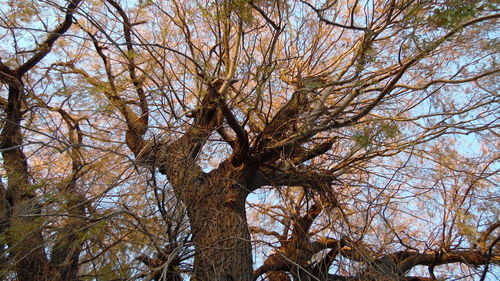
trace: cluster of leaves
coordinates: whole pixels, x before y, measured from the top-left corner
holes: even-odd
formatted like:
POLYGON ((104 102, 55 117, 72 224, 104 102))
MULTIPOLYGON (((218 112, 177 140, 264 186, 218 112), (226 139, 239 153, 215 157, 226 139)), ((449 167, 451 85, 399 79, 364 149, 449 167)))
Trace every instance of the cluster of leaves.
POLYGON ((356 144, 365 149, 370 149, 372 145, 378 146, 382 145, 400 136, 401 132, 398 126, 398 124, 390 121, 385 121, 377 120, 371 121, 367 120, 363 125, 361 130, 354 133, 352 137, 356 144))

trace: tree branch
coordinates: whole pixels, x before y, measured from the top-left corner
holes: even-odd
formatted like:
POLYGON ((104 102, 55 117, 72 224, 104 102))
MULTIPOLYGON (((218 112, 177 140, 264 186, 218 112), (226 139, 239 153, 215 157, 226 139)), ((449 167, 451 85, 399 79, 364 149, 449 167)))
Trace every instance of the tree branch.
MULTIPOLYGON (((488 254, 482 253, 480 251, 466 250, 461 251, 444 252, 437 260, 435 254, 416 253, 402 260, 398 265, 402 272, 406 272, 410 270, 414 267, 418 265, 432 265, 430 264, 440 265, 454 263, 462 263, 475 266, 485 265, 488 260, 488 254)), ((500 264, 500 255, 496 254, 492 258, 493 263, 500 264)))
POLYGON ((46 56, 51 50, 54 44, 71 26, 73 22, 73 16, 78 6, 83 0, 71 0, 73 1, 68 1, 69 3, 66 9, 66 13, 64 21, 51 32, 48 37, 43 43, 38 46, 38 52, 34 55, 27 61, 16 69, 15 72, 20 76, 24 75, 27 72, 32 68, 46 56))

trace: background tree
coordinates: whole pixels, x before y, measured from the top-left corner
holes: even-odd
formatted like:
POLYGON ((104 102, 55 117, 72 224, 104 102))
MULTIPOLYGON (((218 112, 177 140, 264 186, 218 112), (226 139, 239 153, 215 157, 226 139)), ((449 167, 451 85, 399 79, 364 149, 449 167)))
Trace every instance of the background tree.
POLYGON ((498 120, 496 23, 500 15, 494 2, 485 1, 137 1, 105 0, 101 1, 8 2, 2 9, 2 42, 0 72, 3 100, 2 148, 3 173, 8 185, 2 189, 2 269, 5 277, 23 280, 120 280, 139 279, 250 280, 432 280, 449 276, 485 279, 492 266, 499 263, 498 240, 497 142, 498 120))

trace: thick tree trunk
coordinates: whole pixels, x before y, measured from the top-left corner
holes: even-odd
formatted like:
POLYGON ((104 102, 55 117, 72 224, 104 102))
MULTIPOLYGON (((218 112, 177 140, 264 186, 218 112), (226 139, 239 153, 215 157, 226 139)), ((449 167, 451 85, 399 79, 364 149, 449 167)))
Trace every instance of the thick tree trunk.
MULTIPOLYGON (((36 195, 29 180, 29 173, 26 155, 22 152, 23 136, 21 129, 22 112, 21 108, 22 94, 22 82, 19 87, 9 86, 9 101, 6 111, 6 119, 0 135, 0 148, 2 148, 3 166, 7 179, 7 189, 1 188, 0 197, 1 202, 0 207, 2 225, 0 231, 6 238, 6 242, 8 246, 9 258, 17 275, 17 279, 21 281, 44 280, 58 281, 63 280, 76 280, 78 271, 78 259, 80 252, 81 242, 78 242, 78 237, 74 232, 81 224, 80 220, 74 219, 61 229, 60 239, 53 249, 51 262, 47 259, 46 247, 42 233, 43 223, 43 218, 36 216, 41 212, 36 195)), ((74 201, 68 200, 70 213, 76 216, 84 216, 84 207, 80 203, 84 200, 76 195, 74 201)), ((76 175, 68 187, 71 191, 75 193, 76 175)), ((4 268, 8 271, 12 268, 4 268)))
POLYGON ((185 204, 188 212, 195 250, 193 280, 200 281, 253 281, 252 259, 250 236, 245 209, 246 196, 259 184, 255 169, 249 167, 230 158, 221 163, 218 168, 209 173, 204 173, 197 163, 197 156, 210 135, 221 125, 222 113, 219 108, 220 102, 219 88, 222 81, 207 84, 208 89, 195 114, 193 123, 183 136, 173 142, 156 144, 143 148, 138 156, 138 162, 156 166, 160 172, 166 174, 173 187, 176 197, 185 204), (237 167, 233 166, 233 162, 238 162, 237 167))
POLYGON ((23 137, 20 126, 22 117, 21 110, 21 100, 22 86, 17 87, 9 86, 9 101, 6 111, 6 120, 2 129, 0 148, 5 149, 2 151, 3 165, 7 179, 6 202, 9 202, 10 208, 8 212, 8 222, 9 226, 6 232, 6 240, 9 247, 9 258, 13 261, 18 280, 22 281, 41 280, 55 280, 53 270, 48 263, 45 251, 41 229, 41 224, 37 220, 35 215, 40 211, 38 207, 34 193, 30 187, 29 177, 26 157, 20 147, 23 143, 23 137))
POLYGON ((183 189, 179 193, 187 207, 195 246, 195 256, 194 265, 195 271, 193 280, 248 281, 252 280, 252 267, 250 235, 245 210, 245 201, 248 191, 245 187, 250 182, 241 182, 242 176, 242 169, 237 169, 228 164, 207 175, 200 185, 192 185, 183 189))
POLYGON ((185 136, 170 145, 162 146, 156 153, 157 165, 162 173, 166 173, 173 186, 176 197, 186 205, 192 233, 195 250, 193 281, 230 281, 234 280, 243 281, 252 281, 252 267, 250 235, 245 210, 245 201, 254 180, 252 169, 245 168, 245 164, 238 167, 233 167, 230 160, 223 162, 218 168, 207 174, 203 172, 194 159, 190 156, 192 151, 197 149, 191 138, 185 136))
POLYGON ((196 280, 240 280, 244 281, 248 280, 252 280, 252 266, 250 236, 246 219, 246 215, 244 209, 244 202, 236 202, 229 204, 226 203, 224 197, 217 193, 217 187, 204 186, 205 191, 212 189, 209 193, 212 193, 193 204, 188 207, 188 213, 193 233, 193 239, 195 243, 195 259, 194 263, 196 280))

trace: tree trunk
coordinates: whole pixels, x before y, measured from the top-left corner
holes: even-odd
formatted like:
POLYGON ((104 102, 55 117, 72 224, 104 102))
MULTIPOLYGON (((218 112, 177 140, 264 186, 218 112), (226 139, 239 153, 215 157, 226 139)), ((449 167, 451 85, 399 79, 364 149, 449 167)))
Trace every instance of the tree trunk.
POLYGON ((259 184, 255 169, 239 163, 235 168, 231 157, 220 164, 218 168, 209 173, 204 173, 197 163, 198 154, 210 136, 221 124, 222 113, 219 108, 220 99, 219 88, 223 82, 219 81, 208 84, 208 89, 195 114, 192 126, 186 131, 182 137, 171 143, 162 143, 143 148, 141 153, 138 157, 139 162, 152 164, 158 168, 160 172, 166 174, 173 187, 176 197, 186 205, 192 233, 195 250, 193 280, 200 281, 253 281, 252 259, 250 236, 245 209, 246 196, 259 184))
POLYGON ((8 212, 8 228, 5 233, 6 241, 9 246, 9 258, 13 261, 18 280, 22 281, 41 280, 53 280, 52 276, 57 276, 57 274, 52 273, 53 269, 49 266, 45 251, 41 229, 41 222, 36 219, 36 214, 40 211, 33 191, 30 187, 29 176, 26 157, 20 147, 23 143, 23 137, 20 125, 22 117, 21 110, 21 103, 22 83, 19 82, 21 86, 17 87, 9 86, 9 102, 6 109, 6 120, 3 126, 0 137, 1 141, 0 148, 5 149, 2 151, 3 165, 7 179, 6 202, 9 202, 10 208, 8 212))
POLYGON ((172 184, 176 197, 186 205, 192 233, 195 251, 193 280, 200 281, 230 281, 234 280, 243 281, 252 281, 252 267, 250 235, 246 217, 245 206, 246 197, 255 181, 254 171, 242 165, 234 168, 229 160, 220 164, 218 168, 207 174, 203 172, 191 155, 198 145, 191 145, 194 141, 187 135, 172 144, 161 147, 156 156, 158 166, 161 172, 166 174, 172 184))
POLYGON ((224 200, 223 196, 217 195, 217 187, 204 186, 205 191, 211 190, 210 195, 203 198, 194 204, 187 207, 193 234, 193 239, 195 243, 195 259, 194 263, 196 280, 252 280, 252 268, 250 235, 246 221, 246 215, 244 209, 244 202, 238 202, 228 205, 224 200))
POLYGON ((237 169, 227 164, 207 175, 199 185, 194 184, 179 190, 174 186, 178 191, 180 197, 186 205, 195 244, 195 256, 194 265, 195 271, 193 280, 208 281, 214 280, 227 281, 252 281, 252 261, 250 236, 245 209, 245 201, 249 190, 244 186, 248 186, 249 182, 241 182, 243 169, 237 169))

